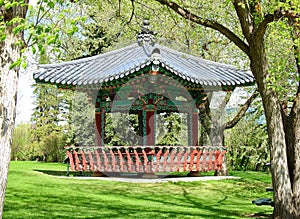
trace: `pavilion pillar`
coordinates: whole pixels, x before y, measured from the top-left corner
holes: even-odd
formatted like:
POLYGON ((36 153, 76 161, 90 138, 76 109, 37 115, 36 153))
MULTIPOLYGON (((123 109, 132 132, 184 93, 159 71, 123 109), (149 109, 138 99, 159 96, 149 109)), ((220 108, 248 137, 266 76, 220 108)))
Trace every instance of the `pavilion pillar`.
POLYGON ((103 137, 104 130, 104 126, 105 120, 104 122, 105 114, 104 110, 100 111, 102 112, 96 112, 95 115, 95 145, 98 146, 103 146, 104 144, 104 135, 103 137))
POLYGON ((139 139, 138 144, 142 146, 145 145, 144 138, 145 138, 145 134, 143 134, 147 131, 144 131, 145 127, 144 122, 144 111, 140 111, 138 112, 138 116, 139 132, 139 139))
POLYGON ((198 146, 198 124, 199 116, 197 111, 191 111, 193 112, 188 112, 188 144, 191 146, 198 146))
POLYGON ((198 112, 193 112, 192 117, 192 145, 194 146, 198 146, 198 125, 199 117, 198 112))
MULTIPOLYGON (((198 124, 199 118, 198 109, 193 109, 193 111, 188 113, 188 117, 189 131, 189 142, 190 146, 198 146, 198 124)), ((186 175, 192 177, 197 177, 201 176, 201 173, 198 171, 191 171, 186 175)))
MULTIPOLYGON (((149 99, 148 100, 148 104, 144 110, 143 115, 145 123, 145 135, 146 139, 145 140, 146 146, 155 146, 155 112, 156 108, 154 104, 153 103, 153 99, 151 98, 149 99)), ((146 148, 145 151, 147 153, 149 169, 151 165, 151 164, 148 159, 152 160, 151 156, 152 157, 154 153, 154 150, 149 148, 146 148)), ((154 172, 149 172, 151 173, 145 173, 141 176, 144 178, 157 178, 157 177, 154 172)))
POLYGON ((146 111, 146 141, 146 145, 150 146, 154 146, 155 144, 155 112, 153 111, 146 111))
POLYGON ((155 115, 156 105, 155 107, 154 102, 153 98, 149 98, 147 102, 147 105, 144 107, 143 116, 145 127, 145 131, 144 135, 146 138, 145 145, 150 146, 154 146, 155 144, 155 115))

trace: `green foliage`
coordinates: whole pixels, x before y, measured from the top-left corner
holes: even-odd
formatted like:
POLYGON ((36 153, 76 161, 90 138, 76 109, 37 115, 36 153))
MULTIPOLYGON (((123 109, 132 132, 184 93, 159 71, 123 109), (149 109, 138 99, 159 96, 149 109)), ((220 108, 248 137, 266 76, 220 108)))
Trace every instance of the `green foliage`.
POLYGON ((11 160, 31 160, 58 161, 62 161, 65 155, 65 151, 64 147, 66 143, 66 135, 61 132, 56 131, 52 131, 49 135, 41 136, 41 141, 36 141, 35 136, 36 132, 31 124, 20 124, 14 130, 12 147, 11 160))
POLYGON ((291 105, 293 101, 293 97, 296 92, 298 88, 298 84, 299 80, 297 79, 298 75, 296 62, 295 57, 295 52, 293 48, 295 43, 293 39, 293 26, 289 25, 289 20, 284 19, 274 23, 269 24, 268 34, 266 40, 266 49, 268 58, 269 72, 269 76, 267 79, 268 86, 273 89, 278 93, 281 103, 287 105, 291 105), (289 48, 291 49, 284 49, 289 48))
POLYGON ((45 47, 51 46, 51 52, 59 52, 59 46, 61 46, 60 40, 63 34, 67 32, 70 36, 74 34, 78 31, 77 24, 86 18, 81 17, 79 13, 76 13, 75 7, 76 9, 77 7, 76 3, 72 3, 69 1, 65 1, 56 0, 52 1, 38 1, 37 7, 33 8, 29 11, 27 28, 25 30, 27 34, 26 41, 28 45, 32 46, 32 50, 34 54, 38 51, 42 54, 45 52, 45 47), (72 14, 72 16, 69 15, 72 14))
POLYGON ((65 150, 64 146, 66 145, 66 135, 65 135, 61 132, 53 132, 49 135, 45 136, 44 135, 41 142, 39 142, 40 150, 42 151, 40 151, 42 155, 44 160, 47 161, 58 162, 63 160, 65 156, 65 150))
POLYGON ((71 143, 77 144, 83 146, 95 145, 95 105, 86 93, 79 91, 75 91, 72 99, 71 106, 72 110, 69 113, 70 118, 69 119, 70 128, 69 132, 72 132, 73 136, 71 143))
MULTIPOLYGON (((0 42, 6 39, 8 34, 18 35, 22 36, 19 41, 15 45, 20 46, 22 55, 30 47, 33 54, 43 55, 47 50, 50 51, 58 57, 64 51, 59 48, 62 46, 61 39, 65 36, 71 36, 77 33, 79 29, 79 23, 84 22, 85 18, 81 16, 77 9, 78 9, 76 1, 72 1, 50 0, 37 1, 37 6, 34 7, 25 3, 26 1, 0 1, 1 9, 4 13, 1 13, 0 20, 0 42), (10 18, 5 17, 5 11, 13 10, 11 8, 21 8, 24 7, 29 8, 26 19, 17 16, 10 18), (7 30, 12 29, 11 33, 7 30)), ((26 58, 24 55, 23 58, 18 60, 11 64, 10 69, 21 66, 26 68, 26 58)))
POLYGON ((259 171, 266 170, 265 164, 270 162, 269 151, 268 138, 267 134, 266 125, 262 121, 262 116, 261 105, 259 105, 257 109, 254 111, 246 113, 246 116, 242 118, 240 122, 233 128, 225 132, 225 145, 228 146, 228 151, 227 155, 228 163, 228 167, 233 170, 252 170, 259 171))
POLYGON ((155 116, 157 120, 156 125, 156 133, 157 145, 167 145, 171 146, 188 145, 187 138, 188 140, 187 131, 188 133, 187 126, 187 120, 186 115, 175 113, 166 113, 155 116))
POLYGON ((62 156, 56 153, 62 153, 61 148, 65 146, 68 142, 67 141, 69 133, 68 132, 68 124, 67 120, 68 116, 69 106, 70 93, 62 90, 58 90, 56 86, 51 85, 39 84, 34 84, 34 93, 36 97, 36 107, 34 111, 31 119, 33 124, 34 129, 32 132, 32 137, 39 152, 39 156, 44 160, 58 161, 62 156))
POLYGON ((107 113, 106 115, 105 132, 105 139, 104 141, 106 145, 118 146, 125 145, 130 146, 134 145, 138 145, 140 144, 139 140, 138 121, 138 116, 134 114, 120 113, 115 112, 113 113, 107 113))
POLYGON ((17 126, 16 126, 14 130, 12 141, 11 158, 11 160, 29 160, 31 157, 32 156, 31 151, 31 142, 32 144, 31 135, 32 130, 30 124, 21 124, 17 126))

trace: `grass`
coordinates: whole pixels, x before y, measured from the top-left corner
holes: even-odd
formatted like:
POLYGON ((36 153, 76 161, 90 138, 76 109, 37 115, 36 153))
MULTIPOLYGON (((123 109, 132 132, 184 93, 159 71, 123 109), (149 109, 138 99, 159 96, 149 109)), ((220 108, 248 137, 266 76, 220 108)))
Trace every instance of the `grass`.
POLYGON ((231 175, 240 176, 242 179, 234 180, 164 183, 130 183, 72 178, 64 178, 53 175, 65 174, 66 165, 55 163, 23 162, 11 162, 4 208, 3 218, 125 218, 211 218, 215 219, 244 218, 269 218, 261 216, 271 214, 273 209, 268 206, 258 206, 251 204, 252 200, 261 197, 271 197, 273 193, 265 192, 265 188, 271 185, 271 178, 268 173, 250 172, 232 172, 231 175))

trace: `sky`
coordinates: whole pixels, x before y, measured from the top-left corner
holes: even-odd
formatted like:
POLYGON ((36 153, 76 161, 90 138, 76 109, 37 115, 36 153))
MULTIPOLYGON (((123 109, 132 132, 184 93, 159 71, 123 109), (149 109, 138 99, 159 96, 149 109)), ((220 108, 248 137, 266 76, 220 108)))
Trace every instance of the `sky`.
POLYGON ((28 69, 24 70, 21 70, 18 85, 17 107, 16 110, 16 119, 15 124, 17 125, 21 123, 25 123, 30 122, 30 118, 33 111, 34 105, 34 99, 33 90, 31 86, 34 82, 33 77, 33 69, 30 63, 28 64, 28 69))
MULTIPOLYGON (((30 86, 34 83, 33 76, 33 62, 32 60, 26 65, 28 65, 27 69, 21 69, 20 72, 19 80, 18 85, 18 92, 17 101, 16 116, 15 125, 19 125, 18 124, 30 122, 30 118, 33 111, 34 105, 34 99, 33 90, 30 86)), ((38 0, 31 0, 28 2, 32 5, 36 5, 36 4, 38 0)))

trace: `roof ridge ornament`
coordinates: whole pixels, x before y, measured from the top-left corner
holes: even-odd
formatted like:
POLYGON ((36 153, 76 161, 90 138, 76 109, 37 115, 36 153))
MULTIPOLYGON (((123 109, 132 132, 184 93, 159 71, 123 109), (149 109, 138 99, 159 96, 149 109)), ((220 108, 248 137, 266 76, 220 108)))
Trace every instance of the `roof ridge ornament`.
POLYGON ((144 19, 143 24, 141 27, 141 31, 137 36, 137 42, 139 46, 146 44, 153 46, 155 45, 155 37, 156 33, 153 31, 149 29, 149 27, 150 21, 148 19, 144 19))

